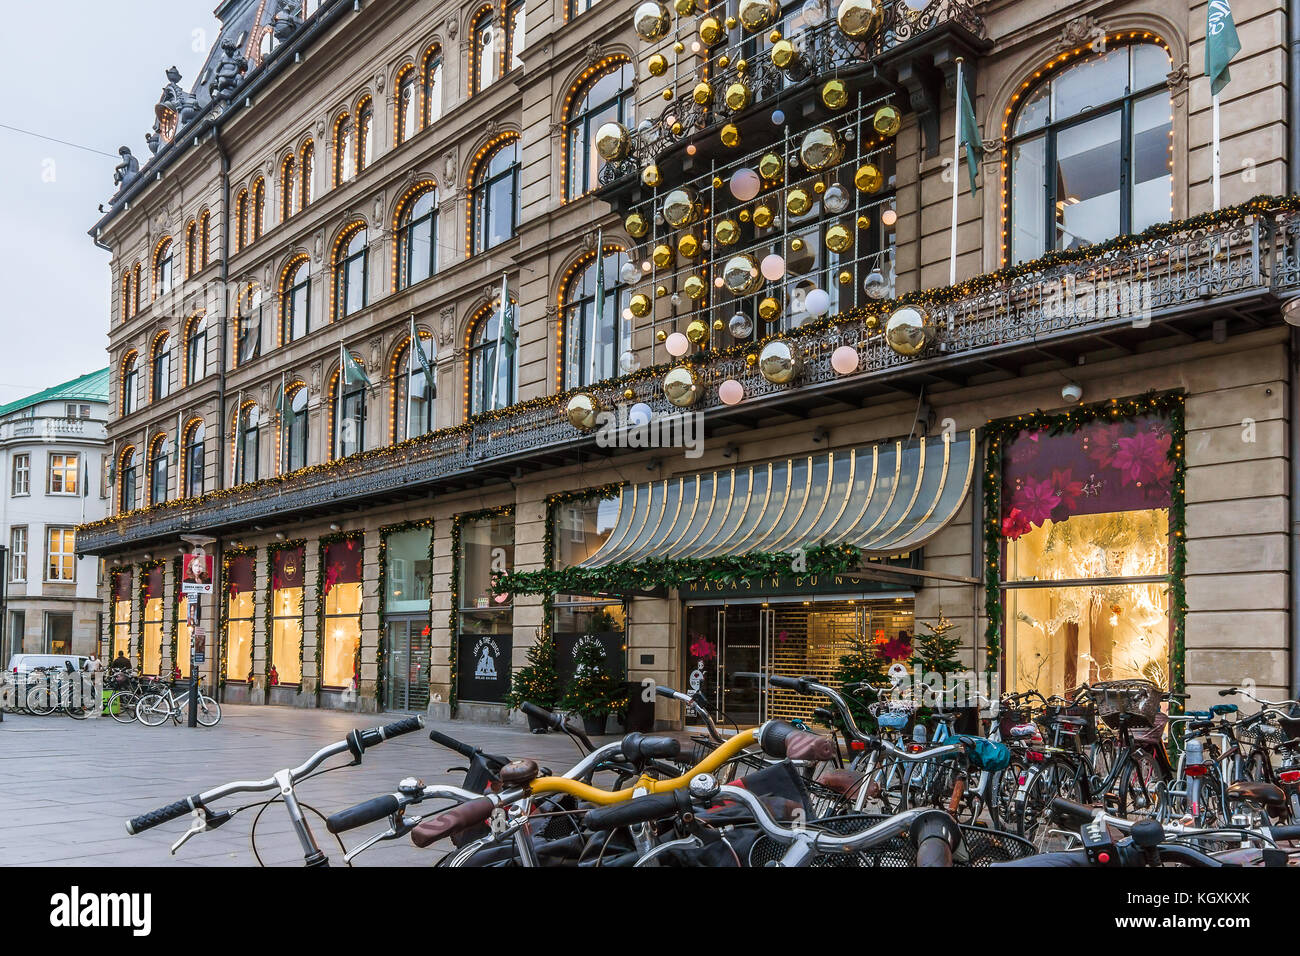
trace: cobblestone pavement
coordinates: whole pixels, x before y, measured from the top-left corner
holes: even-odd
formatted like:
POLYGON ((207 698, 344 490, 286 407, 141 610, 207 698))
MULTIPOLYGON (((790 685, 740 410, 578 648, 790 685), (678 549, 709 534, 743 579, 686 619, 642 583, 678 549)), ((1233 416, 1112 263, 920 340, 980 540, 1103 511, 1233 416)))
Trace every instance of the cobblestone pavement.
MULTIPOLYGON (((194 837, 172 857, 169 846, 185 832, 189 819, 179 819, 135 837, 125 833, 124 820, 184 797, 237 779, 264 779, 280 768, 297 766, 318 749, 343 738, 352 727, 368 727, 399 719, 400 715, 361 715, 330 711, 224 705, 222 722, 214 728, 124 726, 107 718, 78 721, 59 716, 36 717, 7 714, 0 724, 0 865, 101 866, 256 866, 249 839, 255 809, 244 812, 220 829, 194 837)), ((426 731, 407 735, 368 751, 361 766, 347 767, 347 757, 334 758, 343 768, 305 783, 298 797, 325 815, 394 789, 401 778, 414 774, 426 782, 462 783, 463 774, 447 771, 465 760, 430 741, 426 731)), ((553 769, 568 769, 580 756, 570 741, 561 735, 534 736, 521 728, 429 721, 428 726, 497 754, 532 758, 553 769)), ((257 828, 257 848, 269 865, 300 865, 302 856, 282 805, 268 806, 257 828)), ((442 853, 416 849, 406 838, 376 845, 354 861, 355 866, 419 866, 432 864, 442 853)), ((335 865, 342 865, 342 852, 321 821, 309 816, 314 834, 335 865)), ((343 835, 349 849, 384 825, 377 824, 343 835)), ((232 808, 252 800, 245 794, 222 804, 232 808)))

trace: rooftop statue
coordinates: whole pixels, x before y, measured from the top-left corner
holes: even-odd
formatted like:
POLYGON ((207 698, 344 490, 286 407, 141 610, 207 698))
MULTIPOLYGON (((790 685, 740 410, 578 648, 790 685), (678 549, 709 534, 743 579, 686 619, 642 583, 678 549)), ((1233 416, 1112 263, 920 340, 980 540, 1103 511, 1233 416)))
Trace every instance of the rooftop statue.
POLYGON ((228 37, 222 41, 223 56, 215 69, 214 77, 210 87, 210 94, 215 99, 230 100, 248 69, 248 59, 241 53, 237 52, 237 45, 234 39, 228 37))
POLYGON ((302 4, 297 0, 276 0, 277 11, 273 16, 271 22, 273 33, 277 42, 283 42, 293 35, 302 24, 301 12, 302 4))
POLYGON ((127 188, 140 177, 140 163, 133 155, 129 147, 123 146, 118 150, 123 159, 114 170, 114 184, 122 188, 127 188))
POLYGON ((159 105, 176 113, 179 119, 180 128, 186 125, 200 112, 200 103, 195 95, 180 85, 182 75, 174 65, 166 71, 168 83, 163 89, 159 105))

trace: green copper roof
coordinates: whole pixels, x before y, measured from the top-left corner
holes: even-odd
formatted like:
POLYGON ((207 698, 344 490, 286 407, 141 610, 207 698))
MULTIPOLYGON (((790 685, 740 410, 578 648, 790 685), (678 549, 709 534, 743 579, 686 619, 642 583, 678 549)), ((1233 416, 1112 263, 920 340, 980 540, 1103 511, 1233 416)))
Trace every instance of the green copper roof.
POLYGON ((104 368, 34 394, 25 398, 0 406, 0 418, 29 407, 48 401, 83 401, 107 403, 109 396, 109 368, 104 368))

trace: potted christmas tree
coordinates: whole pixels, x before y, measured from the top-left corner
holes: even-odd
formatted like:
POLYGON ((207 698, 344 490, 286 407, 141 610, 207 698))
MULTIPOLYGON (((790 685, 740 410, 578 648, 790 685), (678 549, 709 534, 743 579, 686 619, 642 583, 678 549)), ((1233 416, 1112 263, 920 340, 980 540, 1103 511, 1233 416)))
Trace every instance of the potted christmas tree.
POLYGON ((620 706, 619 698, 623 697, 622 706, 626 706, 625 694, 606 668, 604 647, 595 640, 581 643, 575 655, 575 669, 573 678, 561 702, 562 709, 579 716, 583 721, 587 736, 604 735, 608 715, 620 706))
MULTIPOLYGON (((513 675, 510 690, 506 697, 506 703, 512 709, 519 709, 524 702, 530 702, 548 710, 554 709, 560 694, 560 683, 556 660, 556 646, 550 634, 544 634, 527 650, 527 664, 513 675)), ((544 721, 531 715, 527 715, 530 730, 534 733, 545 733, 549 727, 544 721)))
POLYGON ((913 679, 919 683, 928 683, 939 710, 952 710, 958 702, 945 686, 947 676, 965 670, 958 655, 961 639, 949 633, 956 630, 957 626, 947 619, 940 607, 937 620, 933 622, 917 621, 917 632, 913 639, 913 679))
MULTIPOLYGON (((842 687, 849 684, 865 684, 874 687, 885 686, 889 684, 888 670, 890 663, 882 649, 882 645, 886 640, 882 632, 876 640, 854 640, 854 652, 840 657, 834 676, 837 684, 842 687)), ((865 732, 874 732, 876 725, 875 720, 868 710, 869 704, 874 702, 876 695, 864 689, 856 693, 844 694, 851 715, 859 728, 865 732)), ((842 722, 837 713, 836 723, 842 722)))

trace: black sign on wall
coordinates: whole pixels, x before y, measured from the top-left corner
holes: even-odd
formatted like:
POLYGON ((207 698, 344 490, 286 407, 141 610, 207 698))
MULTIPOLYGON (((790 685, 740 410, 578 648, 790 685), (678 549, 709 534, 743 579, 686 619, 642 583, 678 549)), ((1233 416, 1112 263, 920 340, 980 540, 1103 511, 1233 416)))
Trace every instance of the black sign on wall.
POLYGON ((622 683, 626 678, 626 665, 624 649, 625 632, 621 631, 581 633, 559 633, 555 635, 557 654, 557 667, 562 687, 567 687, 574 673, 575 667, 575 658, 580 644, 592 641, 599 642, 605 652, 605 667, 617 683, 622 683))
POLYGON ((458 700, 485 703, 503 703, 510 686, 513 651, 513 638, 511 634, 461 634, 458 641, 457 690, 458 700))

